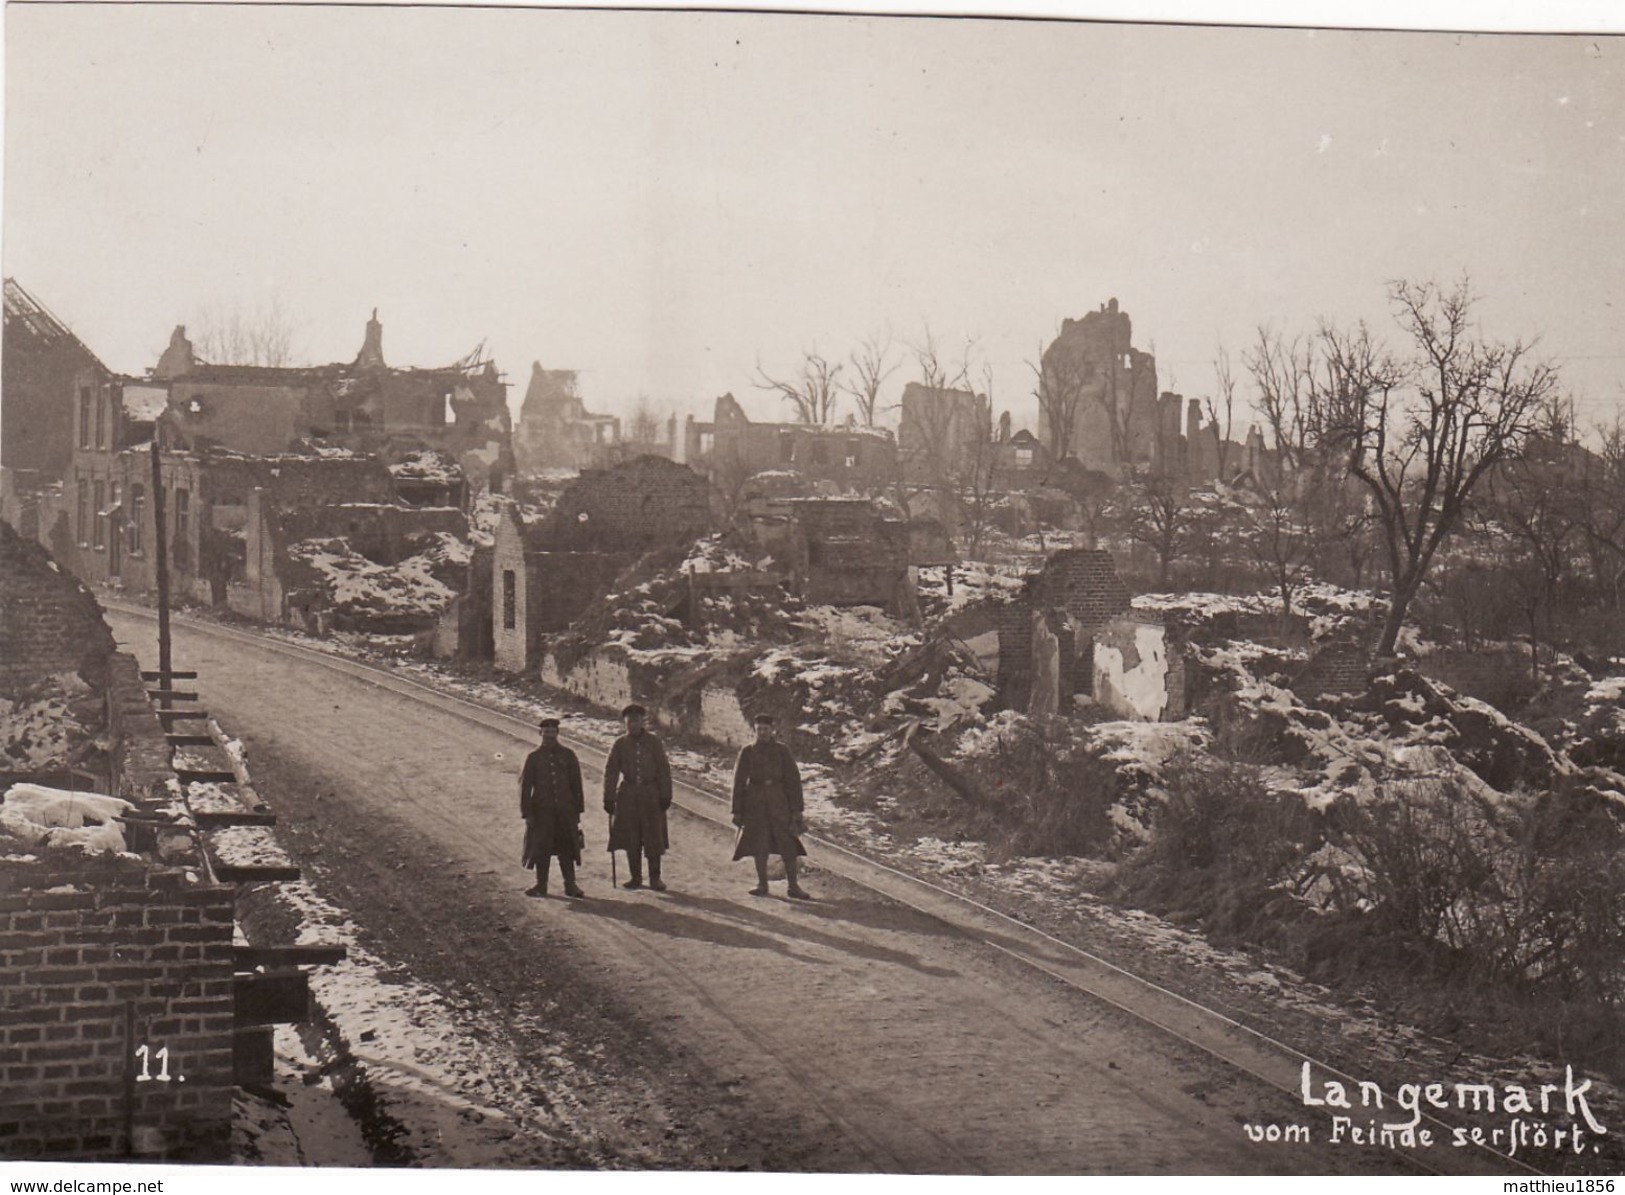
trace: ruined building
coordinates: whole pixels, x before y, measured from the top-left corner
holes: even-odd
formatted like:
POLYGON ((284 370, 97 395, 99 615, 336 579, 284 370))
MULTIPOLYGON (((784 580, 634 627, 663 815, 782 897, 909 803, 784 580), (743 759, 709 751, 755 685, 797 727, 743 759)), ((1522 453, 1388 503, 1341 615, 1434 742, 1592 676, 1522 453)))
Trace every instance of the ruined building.
POLYGON ((37 504, 41 494, 66 476, 74 450, 75 410, 110 381, 112 373, 65 325, 13 279, 4 280, 4 342, 0 378, 0 516, 30 537, 38 533, 37 504))
POLYGON ((752 501, 746 508, 751 533, 760 550, 772 556, 772 570, 786 576, 788 591, 812 605, 873 605, 903 619, 918 619, 919 611, 912 567, 917 548, 942 554, 947 546, 940 535, 933 542, 923 526, 917 543, 907 522, 885 519, 870 500, 854 498, 800 498, 752 501))
POLYGON ((898 442, 905 479, 923 485, 942 485, 973 470, 994 439, 989 400, 969 390, 930 387, 918 382, 907 383, 902 394, 898 442))
POLYGON ((543 636, 564 630, 591 602, 608 594, 617 575, 648 551, 682 545, 711 530, 712 522, 707 481, 689 468, 655 456, 641 456, 606 470, 587 470, 564 490, 553 510, 537 523, 526 525, 512 506, 504 510, 496 532, 490 590, 493 651, 499 668, 516 672, 533 669, 540 661, 543 636))
POLYGON ((1057 459, 1076 458, 1083 466, 1119 475, 1128 468, 1151 462, 1158 430, 1157 379, 1155 357, 1133 347, 1131 319, 1114 298, 1080 319, 1064 319, 1060 333, 1041 357, 1039 437, 1057 459))
POLYGON ((807 481, 829 483, 842 492, 874 493, 896 478, 897 446, 888 430, 858 425, 850 419, 845 424, 761 423, 751 421, 731 392, 717 398, 711 423, 686 419, 683 459, 705 474, 724 491, 738 491, 752 477, 766 473, 792 473, 807 481))
POLYGON ((1152 616, 1136 611, 1107 551, 1078 548, 1052 554, 1041 571, 1029 578, 1021 594, 1001 609, 998 630, 998 694, 1002 706, 1035 715, 1070 715, 1082 704, 1093 704, 1108 717, 1139 721, 1177 721, 1185 716, 1187 705, 1183 649, 1167 627, 1152 616))
POLYGON ((521 410, 514 448, 518 470, 527 476, 551 468, 580 470, 600 464, 599 454, 621 441, 621 422, 618 417, 589 412, 578 392, 578 373, 574 370, 545 370, 535 361, 521 410))
POLYGON ((1186 399, 1177 393, 1164 392, 1158 401, 1156 434, 1150 465, 1151 474, 1191 485, 1207 485, 1216 481, 1231 482, 1244 476, 1263 481, 1274 475, 1274 455, 1264 448, 1262 435, 1256 425, 1251 427, 1244 443, 1225 438, 1222 428, 1204 416, 1201 400, 1194 398, 1186 399))
POLYGON ((440 368, 389 367, 383 356, 383 329, 374 312, 357 356, 352 362, 297 368, 212 364, 198 359, 183 327, 177 327, 146 384, 164 392, 178 442, 188 448, 219 447, 258 457, 286 453, 313 442, 381 456, 390 463, 429 448, 457 460, 475 491, 498 488, 513 468, 511 421, 506 402, 507 384, 480 347, 460 361, 440 368))

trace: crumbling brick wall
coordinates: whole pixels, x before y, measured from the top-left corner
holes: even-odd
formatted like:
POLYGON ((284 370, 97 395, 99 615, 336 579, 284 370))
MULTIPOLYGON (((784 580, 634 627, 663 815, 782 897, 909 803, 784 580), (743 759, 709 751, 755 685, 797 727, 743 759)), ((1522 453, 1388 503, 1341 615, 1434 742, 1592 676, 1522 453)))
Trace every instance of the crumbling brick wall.
POLYGON ((115 649, 112 636, 90 591, 81 582, 57 566, 43 546, 20 536, 10 525, 0 521, 0 696, 14 696, 43 677, 64 672, 76 673, 91 684, 100 686, 105 677, 105 662, 115 649))
POLYGON ((6 863, 0 895, 0 1156, 104 1160, 125 1155, 218 1162, 228 1158, 233 1077, 233 886, 208 884, 189 868, 151 868, 126 860, 83 859, 78 865, 6 863))
POLYGON ((1312 656, 1307 666, 1294 681, 1294 690, 1301 696, 1309 698, 1323 694, 1353 693, 1365 691, 1373 662, 1368 652, 1354 644, 1337 643, 1324 646, 1312 656))
POLYGON ((1077 620, 1083 633, 1092 637, 1112 618, 1128 610, 1131 604, 1131 595, 1119 576, 1109 552, 1098 549, 1075 549, 1053 553, 1031 587, 1032 600, 1040 606, 1065 610, 1077 620))
MULTIPOLYGON (((1092 640, 1108 622, 1130 609, 1131 595, 1118 576, 1110 554, 1103 550, 1079 549, 1053 553, 1040 573, 1030 578, 1023 593, 1000 610, 998 617, 999 652, 997 686, 1002 707, 1026 711, 1032 700, 1034 638, 1032 617, 1036 610, 1066 615, 1071 621, 1071 633, 1063 638, 1089 668, 1094 655, 1092 640)), ((1077 686, 1075 679, 1062 689, 1062 708, 1066 708, 1077 686)), ((1070 677, 1074 666, 1068 663, 1064 669, 1070 677)))

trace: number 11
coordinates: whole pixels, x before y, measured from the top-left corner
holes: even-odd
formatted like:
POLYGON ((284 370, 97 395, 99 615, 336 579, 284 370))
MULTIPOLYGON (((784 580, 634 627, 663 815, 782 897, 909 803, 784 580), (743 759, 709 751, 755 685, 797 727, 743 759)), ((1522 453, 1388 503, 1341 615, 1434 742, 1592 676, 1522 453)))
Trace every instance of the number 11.
POLYGON ((169 1051, 167 1046, 160 1048, 155 1055, 160 1064, 159 1073, 155 1076, 150 1073, 149 1066, 149 1047, 144 1043, 136 1048, 135 1053, 141 1058, 141 1073, 135 1077, 137 1082, 155 1080, 165 1082, 171 1081, 168 1071, 169 1051))

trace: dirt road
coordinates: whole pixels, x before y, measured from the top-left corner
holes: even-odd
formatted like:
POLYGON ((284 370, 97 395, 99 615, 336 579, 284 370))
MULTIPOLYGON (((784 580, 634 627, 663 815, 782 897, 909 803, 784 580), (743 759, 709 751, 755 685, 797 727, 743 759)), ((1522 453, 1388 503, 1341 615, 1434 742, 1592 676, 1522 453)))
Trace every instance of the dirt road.
MULTIPOLYGON (((532 741, 460 718, 317 664, 176 622, 176 666, 197 669, 203 704, 246 744, 260 794, 278 810, 284 835, 321 883, 420 978, 479 988, 495 1021, 527 1010, 610 1040, 625 1078, 598 1106, 601 1116, 639 1122, 647 1164, 693 1165, 701 1159, 782 1169, 956 1173, 1337 1173, 1395 1166, 1378 1151, 1333 1152, 1319 1145, 1249 1144, 1242 1125, 1302 1122, 1296 1101, 1014 960, 962 931, 819 868, 816 850, 807 882, 819 899, 811 904, 750 897, 751 867, 733 863, 726 829, 674 808, 666 894, 611 888, 595 752, 582 750, 588 786, 586 901, 524 898, 530 877, 518 867, 517 771, 532 741), (637 1090, 637 1114, 615 1104, 637 1090)), ((114 633, 151 666, 152 621, 110 612, 114 633)))

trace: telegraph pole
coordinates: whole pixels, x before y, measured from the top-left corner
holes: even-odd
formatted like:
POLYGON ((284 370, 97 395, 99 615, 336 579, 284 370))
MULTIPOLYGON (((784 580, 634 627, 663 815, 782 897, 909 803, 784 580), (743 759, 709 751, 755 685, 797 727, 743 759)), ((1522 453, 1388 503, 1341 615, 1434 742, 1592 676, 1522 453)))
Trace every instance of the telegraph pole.
MULTIPOLYGON (((159 426, 155 426, 152 447, 152 478, 154 527, 154 545, 158 610, 158 659, 159 683, 164 690, 173 689, 170 624, 169 581, 166 523, 166 510, 159 438, 159 426)), ((162 701, 162 708, 170 708, 170 699, 166 696, 162 701)))

